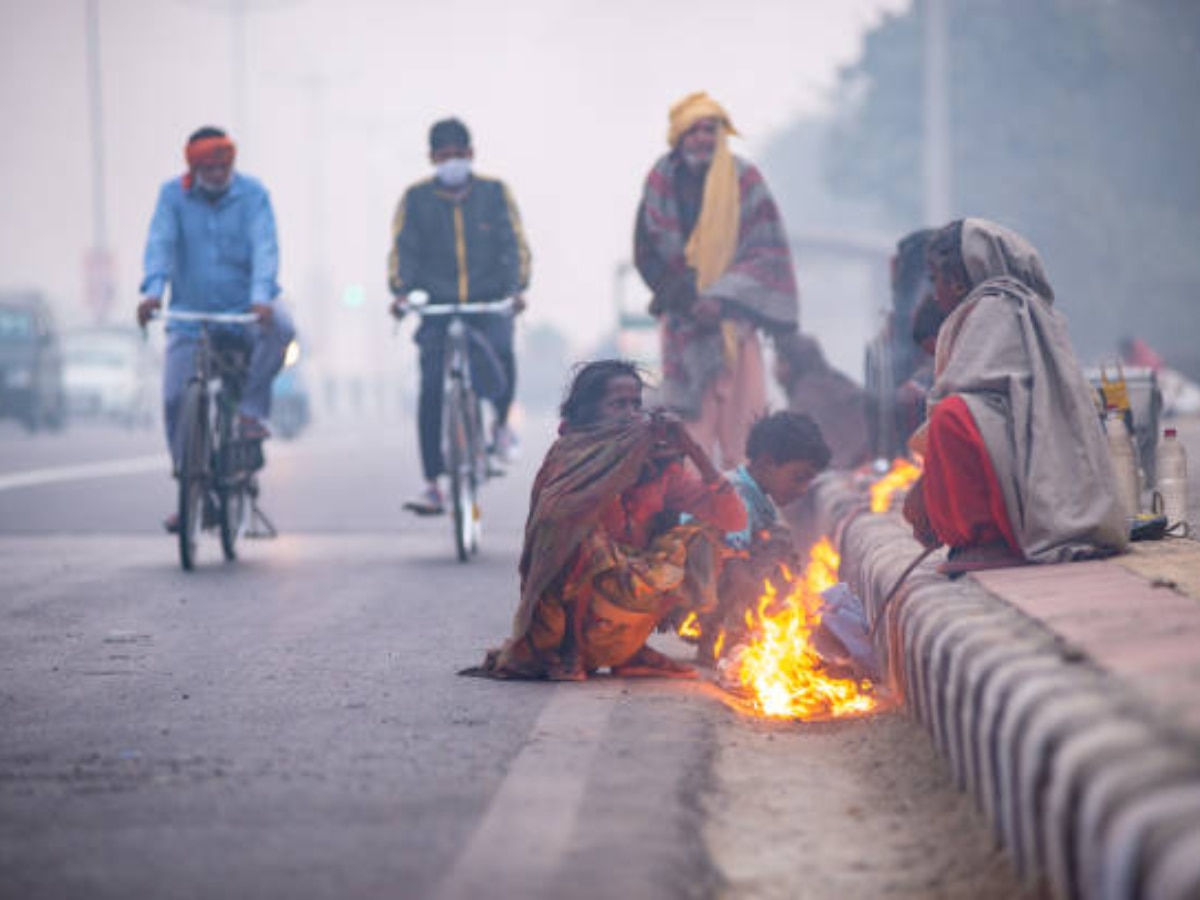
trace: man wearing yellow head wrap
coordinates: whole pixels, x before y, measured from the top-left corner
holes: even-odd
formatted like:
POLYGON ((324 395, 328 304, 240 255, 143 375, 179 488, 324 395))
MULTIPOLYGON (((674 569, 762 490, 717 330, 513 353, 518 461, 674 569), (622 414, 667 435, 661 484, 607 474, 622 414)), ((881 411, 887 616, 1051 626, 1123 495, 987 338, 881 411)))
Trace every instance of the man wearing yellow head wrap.
POLYGON ((759 332, 791 334, 798 329, 799 304, 788 241, 778 210, 758 168, 729 152, 728 138, 737 133, 726 110, 705 92, 687 95, 670 108, 667 140, 670 151, 656 162, 646 180, 635 228, 635 259, 638 270, 653 293, 650 309, 661 325, 664 401, 684 418, 697 442, 710 454, 718 450, 723 466, 742 463, 749 426, 766 408, 765 381, 759 332))

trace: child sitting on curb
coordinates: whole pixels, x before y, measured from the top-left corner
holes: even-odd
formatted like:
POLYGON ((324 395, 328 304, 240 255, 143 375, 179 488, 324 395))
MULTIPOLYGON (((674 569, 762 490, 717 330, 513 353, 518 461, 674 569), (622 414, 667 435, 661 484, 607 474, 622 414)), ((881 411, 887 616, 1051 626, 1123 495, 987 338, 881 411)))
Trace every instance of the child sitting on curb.
POLYGON ((744 629, 745 613, 756 605, 765 580, 777 580, 784 565, 798 575, 803 566, 797 556, 790 530, 779 510, 801 497, 815 477, 829 465, 831 453, 811 416, 791 411, 780 411, 759 419, 750 430, 746 447, 747 463, 726 474, 747 512, 747 528, 726 533, 726 544, 733 554, 723 568, 718 589, 719 602, 716 610, 700 616, 701 635, 697 659, 712 665, 716 638, 724 629, 730 642, 744 629))

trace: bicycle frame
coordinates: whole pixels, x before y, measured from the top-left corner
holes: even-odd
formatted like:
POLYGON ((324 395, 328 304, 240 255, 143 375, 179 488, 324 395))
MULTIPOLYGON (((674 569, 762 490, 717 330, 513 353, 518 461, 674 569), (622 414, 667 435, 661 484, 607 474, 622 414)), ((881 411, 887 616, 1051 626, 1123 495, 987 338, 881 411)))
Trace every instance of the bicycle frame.
POLYGON ((459 560, 465 562, 478 550, 481 538, 482 516, 478 501, 478 489, 490 475, 483 433, 481 403, 472 383, 470 360, 470 340, 472 332, 467 320, 472 316, 513 311, 513 300, 505 300, 464 304, 424 304, 414 307, 422 317, 449 317, 445 350, 442 420, 443 456, 450 480, 455 542, 459 560))
POLYGON ((199 322, 200 332, 194 359, 195 368, 184 391, 183 407, 173 440, 178 442, 180 497, 180 553, 183 569, 193 569, 199 530, 220 526, 222 548, 227 561, 236 558, 235 543, 245 530, 254 504, 254 472, 262 466, 261 446, 235 438, 235 419, 245 362, 234 363, 214 345, 210 325, 250 325, 258 320, 253 313, 200 313, 167 311, 163 315, 169 320, 199 322))

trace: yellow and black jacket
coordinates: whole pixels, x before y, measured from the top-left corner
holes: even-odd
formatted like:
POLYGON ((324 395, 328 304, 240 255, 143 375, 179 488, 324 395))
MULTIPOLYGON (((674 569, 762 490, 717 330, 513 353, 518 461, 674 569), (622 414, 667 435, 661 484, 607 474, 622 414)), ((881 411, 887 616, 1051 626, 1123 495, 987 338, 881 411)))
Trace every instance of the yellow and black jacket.
POLYGON ((507 187, 500 180, 473 175, 464 191, 450 191, 432 178, 410 186, 399 203, 393 221, 393 238, 389 261, 389 285, 394 296, 423 289, 434 303, 471 302, 501 299, 526 290, 530 274, 530 257, 517 208, 507 187))

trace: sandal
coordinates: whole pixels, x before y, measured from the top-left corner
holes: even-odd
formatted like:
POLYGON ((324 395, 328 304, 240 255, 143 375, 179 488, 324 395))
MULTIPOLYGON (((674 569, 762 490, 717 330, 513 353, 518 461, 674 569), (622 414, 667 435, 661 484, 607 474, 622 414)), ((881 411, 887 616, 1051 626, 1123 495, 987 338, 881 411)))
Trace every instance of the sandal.
POLYGON ((1026 564, 1024 557, 1016 553, 1005 543, 977 544, 951 548, 948 555, 947 561, 937 566, 937 571, 953 579, 969 572, 1021 566, 1026 564))

